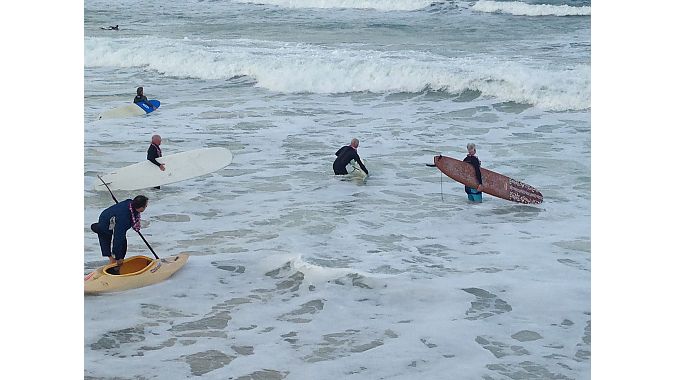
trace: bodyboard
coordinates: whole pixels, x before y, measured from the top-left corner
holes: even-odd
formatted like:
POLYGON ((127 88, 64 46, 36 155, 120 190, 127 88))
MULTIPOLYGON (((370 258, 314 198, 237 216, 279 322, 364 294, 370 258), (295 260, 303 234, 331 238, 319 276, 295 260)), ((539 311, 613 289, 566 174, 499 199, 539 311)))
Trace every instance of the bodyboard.
MULTIPOLYGON (((104 112, 99 115, 98 120, 105 119, 117 118, 121 118, 135 116, 141 116, 154 111, 146 105, 139 103, 133 103, 122 106, 114 108, 110 110, 104 112)), ((157 107, 161 106, 159 100, 150 100, 149 102, 157 107)))

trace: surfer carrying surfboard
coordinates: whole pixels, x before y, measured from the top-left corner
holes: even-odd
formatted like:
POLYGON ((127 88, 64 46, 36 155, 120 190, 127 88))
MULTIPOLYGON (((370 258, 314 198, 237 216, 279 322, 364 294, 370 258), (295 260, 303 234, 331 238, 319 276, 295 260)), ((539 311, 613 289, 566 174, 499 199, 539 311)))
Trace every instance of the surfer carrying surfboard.
POLYGON ((158 166, 161 171, 165 171, 165 164, 160 163, 156 159, 162 156, 162 152, 160 147, 162 139, 160 135, 153 135, 151 139, 151 143, 148 149, 147 154, 147 160, 158 166))
MULTIPOLYGON (((157 161, 157 157, 158 158, 162 156, 162 152, 160 147, 161 143, 161 135, 153 135, 151 139, 151 143, 148 149, 147 154, 147 160, 158 166, 161 171, 165 171, 165 165, 157 161)), ((156 186, 155 189, 160 189, 160 186, 156 186)))
POLYGON ((366 175, 368 175, 368 171, 358 155, 357 150, 359 144, 359 140, 354 137, 351 141, 350 145, 344 146, 338 150, 335 154, 338 157, 334 160, 333 167, 335 175, 348 175, 346 168, 350 161, 355 160, 366 175))
POLYGON ((467 193, 469 201, 474 202, 482 202, 482 193, 483 189, 482 182, 482 177, 480 167, 481 163, 476 154, 476 147, 474 143, 467 143, 467 149, 468 153, 463 161, 471 164, 474 168, 477 180, 479 184, 476 189, 465 185, 465 192, 467 193))
POLYGON ((148 198, 142 195, 138 195, 133 199, 128 199, 118 203, 108 208, 101 212, 98 222, 91 225, 92 232, 97 233, 101 249, 102 255, 109 258, 110 263, 115 263, 118 265, 112 270, 113 274, 119 274, 119 269, 122 264, 127 251, 127 246, 126 233, 129 229, 133 229, 138 232, 141 227, 141 213, 145 211, 148 202, 148 198))
POLYGON ((142 103, 148 106, 151 110, 155 110, 157 108, 153 104, 149 102, 147 98, 144 94, 143 91, 143 87, 138 87, 137 90, 137 94, 135 97, 133 102, 136 104, 138 103, 142 103))

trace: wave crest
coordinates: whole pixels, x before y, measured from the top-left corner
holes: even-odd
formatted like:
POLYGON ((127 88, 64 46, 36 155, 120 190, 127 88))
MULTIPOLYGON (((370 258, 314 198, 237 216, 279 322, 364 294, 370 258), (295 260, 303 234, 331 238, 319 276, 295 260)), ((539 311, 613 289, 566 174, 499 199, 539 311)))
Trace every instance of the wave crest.
POLYGON ((481 0, 476 2, 472 9, 476 11, 491 13, 503 13, 515 15, 532 16, 591 16, 591 7, 587 6, 575 7, 567 5, 528 4, 521 2, 501 2, 485 0, 481 0))
POLYGON ((411 11, 426 8, 432 4, 435 0, 235 0, 236 2, 243 3, 274 5, 287 8, 336 8, 359 9, 372 9, 382 11, 411 11))
POLYGON ((243 76, 254 78, 257 86, 281 93, 338 93, 361 92, 388 93, 403 92, 444 91, 450 94, 460 94, 468 90, 479 91, 485 96, 494 97, 499 100, 530 104, 549 110, 576 110, 590 108, 590 66, 583 64, 563 69, 550 69, 531 66, 509 60, 486 56, 453 58, 415 51, 385 51, 334 49, 302 44, 247 40, 225 41, 201 41, 139 38, 117 39, 89 37, 85 39, 85 67, 144 67, 169 76, 215 80, 243 76))

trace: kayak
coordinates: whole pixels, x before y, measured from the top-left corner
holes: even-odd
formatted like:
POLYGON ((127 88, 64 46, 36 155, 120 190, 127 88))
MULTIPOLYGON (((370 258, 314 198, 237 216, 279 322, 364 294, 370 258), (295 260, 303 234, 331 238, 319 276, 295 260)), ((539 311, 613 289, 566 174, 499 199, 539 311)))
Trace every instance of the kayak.
POLYGON ((184 266, 188 260, 189 254, 183 253, 177 255, 159 259, 155 259, 144 256, 135 256, 124 259, 119 275, 110 274, 108 270, 116 266, 114 263, 108 264, 98 268, 84 277, 84 294, 96 294, 122 291, 151 285, 162 281, 168 278, 184 266))

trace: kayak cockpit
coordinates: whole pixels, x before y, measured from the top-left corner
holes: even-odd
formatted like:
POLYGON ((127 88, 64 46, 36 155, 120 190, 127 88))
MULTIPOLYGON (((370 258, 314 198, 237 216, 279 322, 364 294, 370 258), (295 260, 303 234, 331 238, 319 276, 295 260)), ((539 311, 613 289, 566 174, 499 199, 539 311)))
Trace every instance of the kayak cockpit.
MULTIPOLYGON (((150 258, 143 256, 137 256, 124 260, 120 269, 119 275, 135 275, 143 272, 148 269, 149 269, 154 260, 150 258)), ((111 264, 104 267, 104 272, 109 275, 118 275, 118 274, 110 272, 110 270, 116 267, 116 264, 111 264)))

